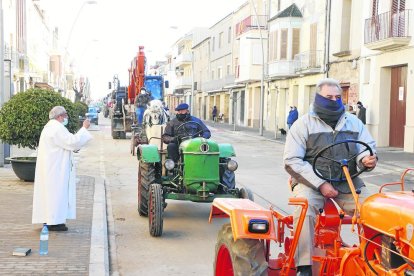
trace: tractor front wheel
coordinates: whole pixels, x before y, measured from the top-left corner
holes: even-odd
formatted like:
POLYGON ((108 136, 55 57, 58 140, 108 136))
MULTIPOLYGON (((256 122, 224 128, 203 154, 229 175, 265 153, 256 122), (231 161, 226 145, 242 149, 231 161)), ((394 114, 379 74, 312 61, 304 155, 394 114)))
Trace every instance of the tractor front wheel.
POLYGON ((149 192, 149 230, 152 237, 158 237, 162 235, 163 227, 163 215, 164 205, 162 191, 162 186, 159 184, 151 184, 149 192))
POLYGON ((254 201, 254 196, 251 190, 247 188, 244 187, 240 189, 240 198, 252 200, 250 201, 254 201))
POLYGON ((138 200, 138 211, 140 216, 148 216, 148 207, 149 189, 150 185, 155 181, 155 167, 153 164, 140 161, 139 163, 138 180, 138 195, 137 193, 138 200))
POLYGON ((214 265, 214 274, 217 276, 262 275, 267 275, 267 271, 268 265, 265 258, 265 252, 263 242, 255 239, 239 239, 234 242, 232 229, 230 224, 224 224, 218 235, 216 247, 216 253, 214 265))

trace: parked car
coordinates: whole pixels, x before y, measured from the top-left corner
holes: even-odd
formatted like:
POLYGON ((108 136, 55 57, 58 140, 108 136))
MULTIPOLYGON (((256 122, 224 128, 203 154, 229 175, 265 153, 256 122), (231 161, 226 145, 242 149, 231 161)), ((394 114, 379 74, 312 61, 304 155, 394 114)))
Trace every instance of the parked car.
POLYGON ((97 108, 95 107, 88 107, 88 113, 85 114, 85 116, 89 119, 91 123, 96 123, 94 124, 98 125, 98 114, 99 112, 97 108))

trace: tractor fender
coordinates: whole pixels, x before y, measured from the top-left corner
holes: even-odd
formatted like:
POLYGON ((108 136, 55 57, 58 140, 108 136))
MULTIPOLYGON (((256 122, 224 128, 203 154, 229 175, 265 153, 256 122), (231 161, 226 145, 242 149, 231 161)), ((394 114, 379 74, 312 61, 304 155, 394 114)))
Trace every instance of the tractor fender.
POLYGON ((149 144, 143 145, 142 144, 138 146, 137 155, 138 160, 143 162, 146 163, 151 163, 160 162, 160 156, 158 151, 158 147, 155 145, 147 145, 149 144))
POLYGON ((219 157, 222 158, 227 158, 236 156, 233 146, 230 144, 218 144, 219 148, 219 157))
POLYGON ((264 208, 256 203, 248 199, 220 198, 215 198, 212 204, 210 214, 209 221, 210 223, 214 217, 230 218, 234 241, 241 239, 251 239, 276 240, 276 232, 274 224, 272 211, 264 208), (249 222, 253 220, 268 221, 268 231, 265 233, 254 233, 249 230, 249 222))

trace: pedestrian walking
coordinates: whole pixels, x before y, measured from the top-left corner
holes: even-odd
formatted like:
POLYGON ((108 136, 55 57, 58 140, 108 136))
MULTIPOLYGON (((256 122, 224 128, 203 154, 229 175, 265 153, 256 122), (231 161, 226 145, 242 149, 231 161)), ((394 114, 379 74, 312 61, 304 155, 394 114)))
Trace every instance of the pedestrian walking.
POLYGON ((89 120, 85 120, 81 129, 75 134, 71 134, 65 126, 68 122, 68 116, 64 107, 60 106, 55 106, 49 113, 49 121, 42 130, 39 142, 34 186, 32 224, 41 223, 48 225, 48 231, 67 231, 68 229, 65 224, 67 219, 76 219, 76 195, 75 170, 73 162, 73 151, 77 151, 93 138, 88 131, 90 124, 89 120))
POLYGON ((293 124, 298 118, 298 112, 296 106, 291 106, 290 109, 287 119, 288 130, 289 129, 290 129, 293 124))
POLYGON ((357 117, 362 121, 365 126, 366 122, 366 109, 360 101, 358 101, 357 104, 359 110, 358 113, 357 117))
POLYGON ((217 120, 217 108, 218 107, 214 106, 212 112, 212 117, 214 122, 218 121, 217 120))

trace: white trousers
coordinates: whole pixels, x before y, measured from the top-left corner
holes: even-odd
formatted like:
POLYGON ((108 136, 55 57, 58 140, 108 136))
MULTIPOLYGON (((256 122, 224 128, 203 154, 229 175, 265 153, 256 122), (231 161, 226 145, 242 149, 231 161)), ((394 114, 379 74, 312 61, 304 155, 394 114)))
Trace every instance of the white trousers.
MULTIPOLYGON (((293 193, 294 197, 302 197, 308 199, 308 208, 304 222, 299 239, 298 245, 295 254, 295 267, 308 265, 312 265, 312 258, 314 246, 314 231, 316 220, 316 215, 319 214, 319 209, 324 208, 325 197, 320 192, 300 183, 294 187, 293 193)), ((346 194, 340 193, 334 200, 347 215, 354 215, 355 205, 352 194, 346 194)), ((301 211, 301 207, 299 205, 294 212, 293 216, 294 220, 294 228, 295 230, 298 223, 301 211)), ((359 197, 359 201, 361 204, 370 193, 366 187, 362 187, 359 197)))

